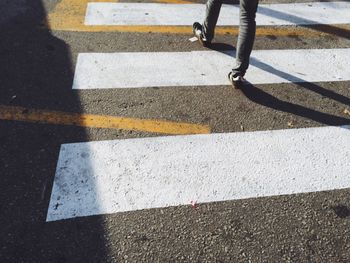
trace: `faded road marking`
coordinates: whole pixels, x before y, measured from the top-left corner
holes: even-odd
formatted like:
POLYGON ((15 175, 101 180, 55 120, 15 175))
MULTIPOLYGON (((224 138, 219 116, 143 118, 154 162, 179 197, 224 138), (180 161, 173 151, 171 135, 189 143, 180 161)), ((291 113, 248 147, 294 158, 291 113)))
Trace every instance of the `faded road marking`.
MULTIPOLYGON (((93 2, 97 3, 101 2, 106 3, 115 3, 119 0, 61 0, 57 5, 53 11, 48 15, 47 19, 47 23, 50 28, 54 30, 81 31, 90 31, 89 27, 84 26, 84 22, 86 11, 87 6, 89 2, 93 2)), ((159 0, 156 2, 164 3, 185 4, 190 2, 179 0, 159 0)))
POLYGON ((210 133, 210 127, 206 125, 201 125, 179 122, 175 122, 159 120, 147 120, 132 118, 118 117, 102 115, 82 114, 43 110, 36 110, 20 107, 4 106, 0 105, 0 120, 20 121, 59 125, 70 125, 84 127, 95 128, 118 129, 140 131, 164 134, 205 134, 210 133))

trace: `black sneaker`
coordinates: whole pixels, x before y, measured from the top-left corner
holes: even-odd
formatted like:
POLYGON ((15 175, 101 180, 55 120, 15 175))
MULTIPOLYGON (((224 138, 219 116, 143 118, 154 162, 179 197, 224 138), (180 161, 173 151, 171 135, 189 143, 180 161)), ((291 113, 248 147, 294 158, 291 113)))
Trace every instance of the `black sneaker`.
POLYGON ((203 26, 198 22, 195 22, 193 25, 193 33, 197 38, 202 45, 202 46, 206 47, 206 46, 210 45, 210 41, 208 41, 204 34, 203 30, 203 26))
POLYGON ((232 71, 228 74, 228 78, 231 83, 232 84, 234 88, 239 89, 244 84, 245 80, 240 74, 241 73, 233 73, 232 71))

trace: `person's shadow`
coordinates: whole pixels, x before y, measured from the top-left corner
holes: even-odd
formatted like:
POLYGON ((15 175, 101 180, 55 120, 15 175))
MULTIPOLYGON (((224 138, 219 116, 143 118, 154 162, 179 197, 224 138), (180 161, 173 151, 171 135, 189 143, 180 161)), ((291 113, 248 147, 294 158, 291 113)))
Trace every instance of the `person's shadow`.
POLYGON ((45 25, 46 12, 41 0, 0 0, 1 15, 0 20, 0 116, 0 180, 0 262, 97 262, 104 261, 107 255, 104 225, 100 216, 52 222, 45 222, 61 144, 89 140, 85 128, 70 126, 54 125, 4 120, 6 113, 3 109, 11 109, 20 107, 25 110, 17 114, 30 114, 33 109, 44 111, 82 112, 81 103, 78 92, 72 90, 72 83, 73 75, 70 50, 66 43, 53 35, 45 25))
MULTIPOLYGON (((294 23, 298 25, 298 27, 308 28, 313 30, 343 38, 350 39, 350 32, 347 28, 343 28, 342 26, 327 24, 320 24, 317 22, 304 17, 300 17, 296 15, 288 14, 277 10, 273 10, 266 6, 259 4, 257 13, 263 15, 274 18, 288 22, 294 23)), ((238 0, 222 0, 222 3, 226 5, 233 5, 237 6, 241 2, 238 0)), ((327 2, 326 0, 322 2, 327 2)), ((312 5, 312 2, 309 3, 312 5)))
MULTIPOLYGON (((286 112, 324 124, 337 126, 350 124, 350 119, 325 113, 290 102, 283 101, 267 93, 251 83, 247 82, 242 86, 241 90, 246 97, 252 101, 261 105, 280 111, 286 112)), ((283 72, 251 56, 250 65, 254 66, 260 69, 276 75, 285 79, 290 80, 294 83, 306 89, 328 98, 349 106, 350 106, 350 98, 347 97, 330 90, 324 88, 314 83, 306 82, 303 80, 286 72, 283 72)), ((213 43, 210 47, 210 49, 217 51, 232 57, 232 60, 234 64, 235 48, 231 45, 220 43, 213 43)))

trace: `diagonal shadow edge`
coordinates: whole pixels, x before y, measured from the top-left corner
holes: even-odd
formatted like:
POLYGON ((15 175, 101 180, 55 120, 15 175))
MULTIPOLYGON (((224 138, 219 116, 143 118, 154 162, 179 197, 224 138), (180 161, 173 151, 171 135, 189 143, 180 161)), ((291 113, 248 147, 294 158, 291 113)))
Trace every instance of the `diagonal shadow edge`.
MULTIPOLYGON (((317 111, 294 103, 283 101, 269 94, 255 86, 251 83, 247 82, 241 89, 244 95, 252 101, 259 104, 276 110, 286 112, 310 119, 322 124, 334 126, 340 126, 350 124, 350 119, 345 118, 317 111)), ((349 106, 350 104, 350 99, 342 95, 326 89, 314 83, 308 82, 300 78, 277 69, 251 56, 250 64, 260 69, 276 75, 290 81, 295 84, 306 89, 349 106)), ((227 55, 233 58, 236 56, 236 51, 234 47, 230 45, 219 43, 212 45, 210 48, 214 50, 227 55)))

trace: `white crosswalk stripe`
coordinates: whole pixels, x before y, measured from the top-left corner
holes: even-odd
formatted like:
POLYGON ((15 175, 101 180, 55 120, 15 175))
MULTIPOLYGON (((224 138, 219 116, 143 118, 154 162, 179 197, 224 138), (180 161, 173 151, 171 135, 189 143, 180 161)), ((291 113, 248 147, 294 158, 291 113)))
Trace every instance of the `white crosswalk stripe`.
POLYGON ((350 187, 350 163, 342 161, 350 159, 350 126, 256 132, 150 138, 68 144, 62 146, 58 163, 54 186, 47 220, 51 221, 79 216, 83 216, 189 204, 193 201, 202 203, 247 198, 269 196, 338 189, 350 187))
MULTIPOLYGON (((139 53, 135 52, 129 53, 87 53, 79 55, 74 78, 73 89, 86 89, 137 88, 174 86, 223 85, 229 84, 227 75, 234 64, 233 52, 201 51, 191 52, 152 52, 139 53)), ((350 49, 300 49, 298 50, 265 50, 253 51, 250 68, 245 78, 253 84, 300 82, 345 81, 350 79, 350 49), (326 68, 325 65, 333 65, 326 68)))
MULTIPOLYGON (((192 25, 194 21, 202 21, 205 10, 205 5, 201 4, 164 4, 142 3, 89 3, 85 20, 85 25, 183 25, 192 25)), ((259 7, 256 20, 258 25, 291 25, 314 24, 340 24, 349 22, 350 2, 323 2, 319 3, 305 3, 283 4, 261 4, 259 7)), ((218 21, 218 25, 238 25, 239 19, 239 8, 235 5, 223 5, 218 21)))
MULTIPOLYGON (((61 148, 46 221, 52 221, 78 217, 189 204, 193 202, 209 202, 350 188, 349 172, 350 165, 347 161, 350 156, 350 126, 269 131, 162 137, 64 144, 61 148)), ((73 85, 73 89, 106 89, 191 86, 228 84, 227 75, 234 62, 234 52, 202 51, 184 52, 79 53, 73 85)), ((247 80, 254 84, 301 82, 350 81, 350 48, 334 49, 264 50, 253 50, 251 66, 246 76, 247 80)), ((202 21, 205 5, 195 4, 184 5, 140 3, 89 3, 84 24, 90 25, 191 25, 195 20, 202 21)), ((344 24, 349 23, 350 2, 313 2, 305 3, 260 5, 257 20, 258 25, 344 24)), ((238 25, 238 6, 224 6, 218 25, 238 25)))

